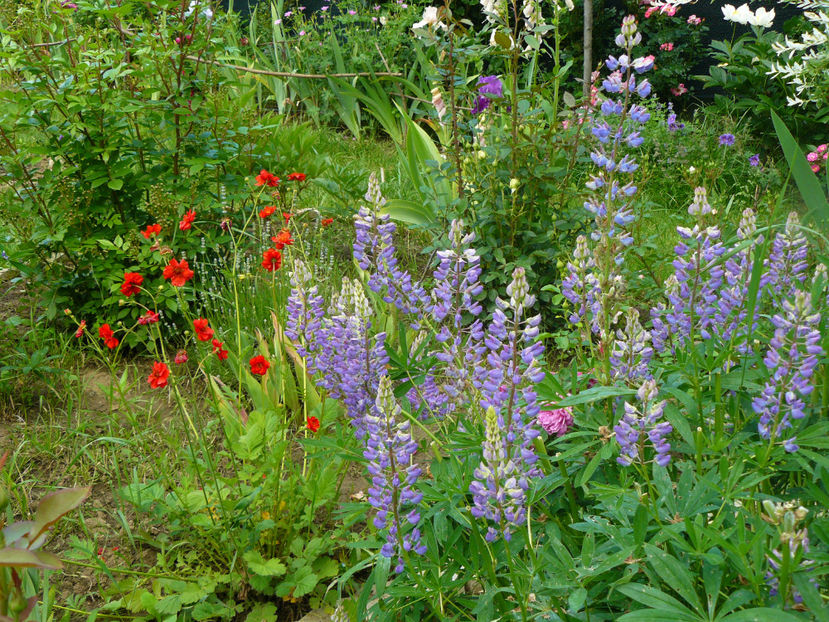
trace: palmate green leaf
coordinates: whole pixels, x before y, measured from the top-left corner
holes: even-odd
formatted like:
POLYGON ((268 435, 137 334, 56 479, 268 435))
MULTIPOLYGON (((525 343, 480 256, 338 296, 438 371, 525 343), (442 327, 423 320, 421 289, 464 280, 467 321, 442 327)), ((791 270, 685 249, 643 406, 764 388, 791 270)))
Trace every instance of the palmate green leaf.
POLYGON ((829 230, 829 203, 818 179, 811 169, 799 146, 785 124, 775 112, 771 111, 772 121, 786 159, 793 177, 808 210, 807 216, 825 233, 829 230))
POLYGON ((589 403, 612 397, 627 396, 636 394, 636 390, 623 387, 607 386, 597 386, 588 389, 577 394, 556 402, 554 406, 559 407, 578 405, 589 403))

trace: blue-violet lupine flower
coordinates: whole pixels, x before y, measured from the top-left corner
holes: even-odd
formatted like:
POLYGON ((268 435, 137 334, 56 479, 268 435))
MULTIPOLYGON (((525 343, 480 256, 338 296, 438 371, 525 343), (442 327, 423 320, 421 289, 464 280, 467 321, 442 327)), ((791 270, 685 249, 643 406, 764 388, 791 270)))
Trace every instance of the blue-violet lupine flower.
POLYGON ((615 436, 621 450, 617 462, 623 466, 628 466, 636 462, 643 463, 642 446, 640 442, 646 434, 655 452, 654 461, 661 466, 666 466, 670 461, 670 445, 666 438, 673 430, 671 424, 665 421, 659 421, 662 417, 664 409, 665 401, 655 402, 658 392, 656 383, 652 378, 644 382, 637 391, 637 397, 641 405, 640 409, 628 402, 624 403, 624 414, 614 428, 615 436))
POLYGON ((638 387, 643 380, 651 378, 648 366, 653 354, 653 349, 649 346, 650 335, 642 326, 639 320, 639 313, 634 307, 627 310, 625 330, 617 329, 617 337, 614 343, 610 358, 613 377, 630 383, 638 387))
POLYGON ((759 416, 758 429, 761 438, 773 440, 784 439, 784 448, 791 453, 797 450, 794 437, 783 439, 788 429, 793 428, 792 419, 797 420, 806 417, 806 404, 804 400, 815 389, 810 381, 823 350, 820 344, 821 337, 818 328, 821 315, 813 310, 810 293, 797 290, 794 296, 794 301, 786 300, 782 302, 783 313, 774 315, 772 319, 775 331, 763 360, 770 374, 761 394, 753 399, 752 407, 759 416))
MULTIPOLYGON (((475 516, 488 518, 498 523, 500 533, 508 540, 512 529, 520 525, 524 516, 525 495, 529 487, 529 480, 540 474, 532 441, 540 434, 534 423, 540 411, 534 386, 545 377, 539 361, 544 346, 538 341, 540 316, 525 317, 536 300, 530 293, 524 269, 518 266, 513 273, 513 279, 507 289, 510 301, 496 300, 496 308, 484 338, 487 354, 475 370, 473 382, 481 395, 481 406, 493 412, 487 415, 488 431, 484 449, 484 459, 470 488, 475 496, 475 516), (509 488, 509 503, 505 505, 505 498, 500 493, 509 488), (493 468, 493 459, 501 468, 493 468)), ((494 538, 498 534, 490 529, 487 537, 494 538)))
POLYGON ((790 212, 784 230, 776 234, 768 257, 765 263, 765 270, 759 284, 773 295, 775 299, 791 297, 796 287, 795 281, 803 283, 807 276, 806 272, 808 267, 807 259, 809 246, 805 236, 801 231, 799 218, 795 212, 790 212))
POLYGON ((422 469, 412 461, 418 445, 412 437, 409 421, 400 421, 401 410, 395 401, 391 379, 385 375, 380 378, 375 407, 365 418, 367 434, 364 456, 369 462, 368 469, 371 479, 371 485, 368 491, 369 504, 377 510, 373 523, 377 529, 387 529, 387 539, 381 550, 383 556, 390 559, 397 557, 395 571, 399 573, 404 570, 403 551, 412 551, 419 555, 425 554, 426 546, 422 542, 419 528, 420 516, 418 506, 422 499, 422 493, 416 491, 414 487, 422 469))
POLYGON ((371 290, 382 295, 385 302, 393 304, 404 313, 419 315, 425 292, 419 284, 413 282, 411 275, 398 267, 393 238, 396 227, 387 214, 380 213, 385 201, 382 195, 377 177, 372 173, 365 198, 370 206, 361 206, 355 217, 356 238, 353 247, 353 255, 360 268, 370 272, 368 284, 371 290))

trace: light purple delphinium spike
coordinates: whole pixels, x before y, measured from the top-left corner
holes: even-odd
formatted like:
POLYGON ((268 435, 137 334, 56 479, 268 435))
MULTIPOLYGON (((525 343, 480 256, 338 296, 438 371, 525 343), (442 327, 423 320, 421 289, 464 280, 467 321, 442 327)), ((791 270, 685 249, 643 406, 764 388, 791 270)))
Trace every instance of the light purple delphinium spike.
POLYGON ((763 361, 771 374, 761 394, 753 399, 753 410, 759 415, 758 430, 761 438, 784 442, 784 446, 790 453, 798 449, 794 437, 784 439, 787 430, 793 427, 792 421, 806 417, 806 404, 804 400, 815 389, 810 381, 823 350, 820 344, 821 337, 818 328, 821 315, 813 310, 810 294, 797 290, 793 302, 787 299, 782 302, 783 313, 774 315, 772 319, 775 331, 763 361))
MULTIPOLYGON (((490 505, 500 507, 499 524, 500 533, 508 540, 513 529, 520 525, 523 517, 525 494, 529 487, 529 479, 538 475, 537 459, 532 442, 540 433, 534 424, 540 410, 534 386, 544 378, 539 359, 544 348, 538 340, 540 316, 527 316, 536 298, 530 294, 524 268, 514 269, 512 283, 507 287, 508 301, 496 299, 496 308, 484 338, 487 353, 475 370, 474 383, 481 393, 481 406, 495 414, 488 416, 488 427, 492 416, 497 427, 500 450, 484 448, 504 463, 504 469, 493 469, 486 456, 470 489, 476 497, 476 515, 491 518, 490 505), (504 489, 509 489, 510 505, 506 508, 500 494, 504 489), (494 483, 487 481, 490 476, 496 479, 494 483)), ((487 443, 495 443, 494 436, 489 432, 487 443)), ((488 538, 496 537, 496 532, 488 531, 488 538)))
POLYGON ((583 322, 590 310, 591 326, 593 333, 599 333, 597 309, 597 301, 600 293, 597 279, 594 272, 595 264, 586 238, 581 235, 577 238, 572 260, 567 265, 567 273, 562 283, 562 294, 574 307, 573 311, 568 318, 571 324, 576 324, 583 322))
POLYGON ((637 397, 641 405, 638 407, 628 402, 624 403, 624 415, 613 429, 621 451, 617 461, 621 466, 629 466, 635 462, 644 462, 644 457, 641 452, 643 435, 647 436, 655 452, 654 462, 664 467, 670 462, 670 445, 666 438, 673 430, 671 424, 665 421, 659 421, 662 417, 665 404, 665 400, 656 402, 658 391, 655 381, 651 379, 645 381, 637 391, 637 397))
POLYGON ((362 270, 371 271, 368 284, 371 290, 382 295, 385 302, 393 304, 404 313, 419 315, 425 295, 423 288, 418 283, 414 283, 408 271, 398 268, 393 237, 396 227, 387 214, 380 213, 385 202, 376 176, 372 173, 365 198, 368 204, 361 206, 355 217, 356 238, 353 247, 353 256, 362 270))
POLYGON ((422 499, 422 493, 417 492, 414 487, 422 469, 412 461, 418 445, 412 437, 409 421, 400 420, 401 411, 395 400, 391 381, 385 374, 380 379, 375 405, 365 418, 367 435, 364 456, 369 462, 368 469, 371 479, 371 486, 368 491, 369 504, 377 510, 373 523, 378 530, 387 529, 386 542, 381 549, 381 554, 388 559, 396 559, 395 572, 402 572, 404 568, 403 551, 413 552, 421 556, 426 551, 418 525, 420 518, 418 506, 422 499))

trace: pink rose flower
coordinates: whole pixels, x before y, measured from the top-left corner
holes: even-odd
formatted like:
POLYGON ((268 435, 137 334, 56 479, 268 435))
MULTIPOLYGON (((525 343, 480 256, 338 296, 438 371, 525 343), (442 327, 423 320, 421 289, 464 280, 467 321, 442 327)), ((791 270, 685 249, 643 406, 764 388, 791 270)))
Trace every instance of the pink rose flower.
POLYGON ((550 435, 554 435, 560 437, 569 431, 573 424, 572 410, 568 407, 551 410, 544 410, 540 411, 537 417, 538 424, 550 435))

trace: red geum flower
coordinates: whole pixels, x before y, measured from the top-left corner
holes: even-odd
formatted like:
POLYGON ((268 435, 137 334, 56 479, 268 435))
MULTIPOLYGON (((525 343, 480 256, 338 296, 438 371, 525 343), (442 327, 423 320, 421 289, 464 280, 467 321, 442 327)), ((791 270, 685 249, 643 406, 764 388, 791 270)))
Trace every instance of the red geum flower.
POLYGON ((191 228, 196 216, 196 212, 193 210, 188 210, 184 215, 182 219, 179 224, 180 230, 185 231, 191 229, 191 228))
POLYGON ((114 337, 114 333, 108 323, 100 326, 99 329, 99 337, 104 340, 106 345, 109 349, 113 349, 117 347, 120 343, 118 339, 114 337))
POLYGON ((292 216, 292 214, 291 213, 283 212, 283 214, 282 215, 286 225, 287 225, 292 216))
POLYGON ((174 364, 182 364, 187 362, 188 358, 187 352, 184 348, 177 351, 174 360, 174 364))
POLYGON ((277 250, 281 250, 287 245, 292 245, 293 241, 290 230, 283 228, 277 235, 272 237, 271 239, 274 243, 277 250))
POLYGON ((82 320, 79 325, 78 328, 74 334, 75 338, 81 338, 84 333, 86 326, 86 321, 82 320))
POLYGON ((307 420, 307 427, 311 432, 315 433, 319 430, 320 426, 320 421, 314 416, 310 416, 307 420))
POLYGON ((141 232, 145 239, 150 239, 154 235, 160 234, 161 230, 161 225, 156 223, 157 224, 148 225, 145 230, 141 232))
POLYGON ((270 248, 265 251, 263 255, 262 265, 266 270, 271 271, 277 270, 281 267, 282 259, 282 254, 277 248, 270 248))
POLYGON ((208 326, 208 319, 200 318, 193 321, 194 328, 198 340, 203 341, 210 341, 214 334, 213 329, 208 326))
POLYGON ((181 287, 194 276, 194 272, 189 269, 188 261, 184 260, 178 261, 175 259, 171 259, 169 264, 165 268, 163 272, 163 279, 171 279, 171 284, 176 287, 181 287))
POLYGON ((138 318, 138 325, 146 325, 159 322, 159 314, 149 309, 147 312, 138 318))
POLYGON ((126 272, 124 275, 124 281, 122 284, 120 289, 122 294, 129 297, 140 292, 140 287, 143 282, 143 276, 135 272, 126 272))
POLYGON ((333 223, 335 219, 328 217, 330 218, 323 218, 321 222, 322 226, 326 227, 333 223))
POLYGON ((306 175, 303 173, 293 172, 288 175, 287 179, 290 181, 299 181, 301 182, 306 180, 306 175))
POLYGON ((266 185, 272 187, 278 186, 280 179, 266 170, 262 169, 259 174, 256 178, 255 183, 256 186, 261 186, 266 185))
POLYGON ((148 382, 153 389, 155 389, 167 386, 170 373, 168 366, 164 363, 158 362, 154 362, 152 371, 148 378, 148 382))
POLYGON ((257 375, 264 376, 271 365, 269 363, 263 355, 258 355, 250 359, 250 367, 251 373, 257 375))
POLYGON ((228 351, 223 348, 223 342, 219 341, 220 340, 214 338, 212 341, 213 351, 218 356, 219 360, 226 360, 228 357, 228 351))
POLYGON ((259 213, 259 217, 264 219, 270 216, 275 212, 276 208, 276 206, 265 206, 259 213))

